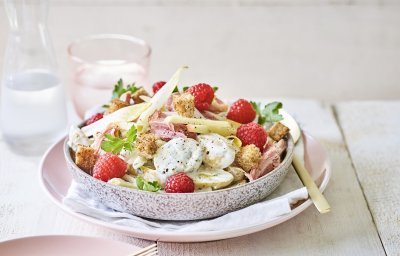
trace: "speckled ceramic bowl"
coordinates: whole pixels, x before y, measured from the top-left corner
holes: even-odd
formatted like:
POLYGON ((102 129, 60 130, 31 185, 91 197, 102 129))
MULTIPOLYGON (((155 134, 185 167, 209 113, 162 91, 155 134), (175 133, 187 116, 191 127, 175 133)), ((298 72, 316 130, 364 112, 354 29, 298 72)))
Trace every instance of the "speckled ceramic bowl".
POLYGON ((241 186, 208 192, 167 194, 168 193, 156 193, 126 188, 113 185, 96 179, 86 173, 76 166, 71 157, 68 145, 65 140, 64 147, 64 153, 68 167, 75 181, 81 184, 97 197, 104 204, 114 209, 143 217, 161 220, 194 220, 205 219, 220 216, 255 203, 263 199, 271 193, 278 187, 285 177, 288 171, 292 161, 294 144, 290 137, 283 161, 276 169, 264 176, 256 180, 241 186))

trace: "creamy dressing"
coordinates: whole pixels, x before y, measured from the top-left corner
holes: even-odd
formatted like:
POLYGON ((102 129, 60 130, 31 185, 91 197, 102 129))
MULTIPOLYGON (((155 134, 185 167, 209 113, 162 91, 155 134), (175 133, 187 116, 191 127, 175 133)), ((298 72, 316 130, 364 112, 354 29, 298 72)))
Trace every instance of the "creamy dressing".
POLYGON ((78 145, 89 146, 90 146, 91 142, 89 138, 82 132, 82 130, 75 126, 71 126, 69 133, 69 135, 68 146, 74 150, 75 152, 77 149, 78 145))
POLYGON ((176 173, 180 172, 184 172, 188 173, 197 170, 200 166, 202 162, 203 156, 203 151, 201 146, 196 140, 188 138, 175 138, 160 147, 157 151, 154 157, 154 165, 157 171, 161 178, 168 177, 176 173))
POLYGON ((147 161, 147 159, 139 155, 138 154, 136 150, 131 151, 123 150, 120 153, 120 154, 127 163, 131 165, 134 169, 137 169, 143 166, 147 161))
POLYGON ((235 158, 235 150, 231 143, 225 138, 217 134, 207 134, 198 136, 198 140, 200 144, 204 149, 204 154, 203 161, 206 165, 215 169, 223 169, 231 165, 235 158))

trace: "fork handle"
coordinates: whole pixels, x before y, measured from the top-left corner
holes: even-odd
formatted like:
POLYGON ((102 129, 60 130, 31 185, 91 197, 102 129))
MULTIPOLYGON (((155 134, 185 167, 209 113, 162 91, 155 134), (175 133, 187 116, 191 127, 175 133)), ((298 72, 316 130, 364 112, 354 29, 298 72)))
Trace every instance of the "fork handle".
POLYGON ((296 172, 304 185, 307 189, 311 199, 315 206, 318 210, 322 214, 330 212, 331 207, 330 206, 326 199, 316 185, 314 181, 311 177, 309 173, 304 166, 300 160, 298 155, 294 154, 293 157, 293 165, 296 172))

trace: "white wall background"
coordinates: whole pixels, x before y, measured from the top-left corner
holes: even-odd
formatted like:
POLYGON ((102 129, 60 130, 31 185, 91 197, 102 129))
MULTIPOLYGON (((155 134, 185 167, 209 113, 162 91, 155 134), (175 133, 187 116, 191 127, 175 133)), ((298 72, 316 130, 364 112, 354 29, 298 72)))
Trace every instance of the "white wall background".
MULTIPOLYGON (((278 96, 316 98, 328 101, 356 99, 400 99, 400 2, 392 0, 319 0, 261 0, 257 1, 225 0, 190 1, 186 0, 132 0, 97 0, 56 0, 51 2, 49 26, 56 49, 63 79, 67 84, 68 68, 66 49, 68 43, 75 39, 86 35, 98 33, 121 33, 135 35, 146 39, 152 46, 151 80, 168 79, 177 67, 185 63, 192 68, 185 74, 184 83, 206 82, 220 86, 223 97, 236 98, 239 93, 241 97, 273 97, 278 96)), ((0 4, 0 61, 3 56, 8 29, 4 9, 0 4)))

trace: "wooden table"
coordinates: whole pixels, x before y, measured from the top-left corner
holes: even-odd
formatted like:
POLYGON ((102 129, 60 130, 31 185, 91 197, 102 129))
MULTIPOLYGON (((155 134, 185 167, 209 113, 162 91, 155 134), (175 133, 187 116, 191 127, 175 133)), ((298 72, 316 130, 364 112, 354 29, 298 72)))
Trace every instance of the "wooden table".
MULTIPOLYGON (((311 207, 293 219, 270 229, 242 237, 219 241, 200 243, 158 243, 160 255, 386 255, 399 255, 400 249, 400 159, 399 155, 400 135, 400 101, 392 101, 344 102, 331 105, 312 100, 283 99, 286 109, 298 119, 303 129, 307 130, 323 144, 328 151, 332 165, 333 174, 325 194, 332 207, 331 213, 321 216, 315 208, 311 207)), ((39 157, 21 157, 10 152, 4 142, 0 139, 0 241, 21 236, 51 234, 72 234, 105 237, 144 246, 153 242, 130 237, 99 228, 70 216, 62 211, 49 200, 41 190, 38 180, 38 171, 39 157)))

